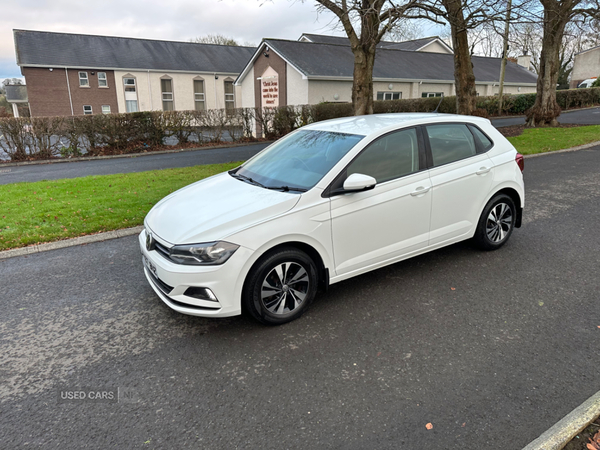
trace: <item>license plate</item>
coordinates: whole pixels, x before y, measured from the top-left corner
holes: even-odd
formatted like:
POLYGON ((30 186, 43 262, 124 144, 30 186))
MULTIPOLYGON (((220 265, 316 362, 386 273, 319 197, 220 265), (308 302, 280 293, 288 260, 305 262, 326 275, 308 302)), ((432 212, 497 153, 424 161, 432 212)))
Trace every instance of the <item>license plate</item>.
POLYGON ((143 261, 146 268, 157 278, 158 278, 156 271, 156 267, 148 260, 146 256, 143 256, 143 261))

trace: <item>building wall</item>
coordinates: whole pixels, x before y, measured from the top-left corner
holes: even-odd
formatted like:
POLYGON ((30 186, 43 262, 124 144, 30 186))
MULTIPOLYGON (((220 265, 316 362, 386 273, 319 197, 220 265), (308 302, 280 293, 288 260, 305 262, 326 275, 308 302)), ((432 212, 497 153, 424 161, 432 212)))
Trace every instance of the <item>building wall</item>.
POLYGON ((448 54, 453 53, 448 50, 448 49, 438 42, 436 41, 435 41, 418 51, 424 52, 441 53, 448 54))
POLYGON ((309 97, 309 83, 307 79, 303 79, 301 74, 296 69, 289 65, 287 65, 287 72, 286 76, 287 86, 287 101, 289 105, 304 105, 309 103, 308 99, 309 97))
POLYGON ((101 114, 103 105, 109 105, 112 112, 117 112, 118 108, 114 76, 113 71, 99 70, 107 74, 108 87, 98 87, 97 70, 81 70, 88 73, 89 87, 79 87, 79 69, 68 69, 66 74, 65 69, 55 68, 51 71, 46 68, 37 68, 23 67, 22 72, 26 80, 31 113, 33 117, 46 116, 71 116, 71 101, 74 115, 83 115, 83 105, 91 105, 93 114, 101 114), (71 100, 69 98, 69 87, 71 95, 71 100), (90 74, 95 71, 95 75, 90 74), (67 74, 69 82, 67 84, 67 74))
POLYGON ((400 82, 374 82, 373 84, 374 98, 376 101, 378 92, 390 92, 392 93, 397 92, 401 92, 401 98, 403 99, 412 98, 411 94, 412 88, 412 83, 400 82))
MULTIPOLYGON (((173 99, 174 110, 195 110, 194 87, 194 79, 202 78, 204 81, 205 109, 225 109, 224 81, 235 81, 235 75, 229 75, 198 72, 193 73, 140 71, 115 71, 115 78, 118 86, 117 93, 119 112, 126 112, 126 108, 123 79, 131 77, 136 78, 136 89, 139 111, 163 110, 162 100, 161 79, 164 77, 172 79, 173 99)), ((242 91, 240 86, 234 86, 235 97, 235 106, 240 108, 242 91)))
POLYGON ((287 96, 287 63, 273 51, 269 51, 268 57, 264 56, 264 53, 260 53, 254 63, 254 87, 255 103, 256 107, 262 106, 261 87, 261 80, 258 80, 267 69, 270 66, 278 75, 279 106, 284 106, 288 105, 287 96))
POLYGON ((74 115, 84 115, 83 108, 84 105, 92 106, 92 110, 93 114, 102 114, 102 105, 109 105, 112 113, 118 112, 118 105, 116 95, 116 90, 114 72, 101 69, 99 69, 100 72, 106 72, 108 87, 99 87, 98 82, 98 70, 86 70, 69 69, 68 71, 74 115), (85 87, 79 86, 79 72, 87 72, 89 86, 85 87))
POLYGON ((252 66, 249 70, 242 82, 240 86, 236 86, 241 90, 241 107, 246 108, 251 108, 255 107, 255 82, 254 67, 252 66))
POLYGON ((313 80, 308 82, 308 104, 316 104, 322 102, 352 102, 352 81, 333 81, 313 80))
POLYGON ((600 47, 598 47, 589 51, 575 55, 570 85, 571 88, 576 88, 578 84, 587 79, 600 76, 600 47))

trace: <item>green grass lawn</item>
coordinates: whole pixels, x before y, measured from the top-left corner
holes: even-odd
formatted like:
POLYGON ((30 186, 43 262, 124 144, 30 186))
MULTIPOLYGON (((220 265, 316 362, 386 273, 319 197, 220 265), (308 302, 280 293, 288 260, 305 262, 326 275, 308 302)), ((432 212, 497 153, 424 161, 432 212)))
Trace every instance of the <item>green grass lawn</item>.
POLYGON ((587 126, 568 128, 541 128, 525 129, 521 136, 509 137, 508 139, 520 153, 524 155, 555 151, 589 143, 596 141, 600 141, 600 125, 587 126))
MULTIPOLYGON (((145 216, 153 205, 166 195, 195 181, 236 167, 240 163, 230 163, 117 175, 97 176, 30 183, 20 183, 0 186, 0 250, 8 249, 141 225, 145 216)), ((531 154, 558 150, 600 140, 600 125, 572 128, 551 128, 525 129, 521 136, 508 138, 521 154, 531 154)))
POLYGON ((143 219, 154 204, 170 193, 193 182, 238 166, 239 163, 221 164, 126 174, 88 177, 29 183, 19 183, 0 186, 0 250, 21 247, 33 244, 53 241, 106 231, 131 227, 143 224, 143 219))

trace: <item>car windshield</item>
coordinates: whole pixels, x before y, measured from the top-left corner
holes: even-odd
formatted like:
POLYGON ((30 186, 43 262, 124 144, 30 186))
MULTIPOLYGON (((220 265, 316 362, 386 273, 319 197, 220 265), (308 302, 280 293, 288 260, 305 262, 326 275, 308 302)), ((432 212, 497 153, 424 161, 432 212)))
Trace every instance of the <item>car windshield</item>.
POLYGON ((259 185, 265 188, 286 191, 302 192, 311 188, 352 148, 365 136, 314 130, 300 130, 281 139, 236 170, 230 172, 231 175, 244 181, 259 185))

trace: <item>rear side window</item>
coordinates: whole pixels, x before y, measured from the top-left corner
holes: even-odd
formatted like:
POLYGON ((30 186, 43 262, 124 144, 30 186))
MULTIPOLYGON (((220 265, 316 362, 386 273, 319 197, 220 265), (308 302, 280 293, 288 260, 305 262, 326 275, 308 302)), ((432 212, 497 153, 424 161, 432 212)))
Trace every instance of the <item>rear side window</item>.
POLYGON ((368 146, 347 168, 347 176, 355 173, 359 173, 375 177, 377 184, 419 171, 419 149, 416 129, 412 128, 388 134, 380 138, 368 146))
POLYGON ((493 144, 491 140, 478 128, 469 124, 469 129, 471 130, 475 137, 476 142, 479 147, 481 152, 485 152, 492 148, 493 144))
POLYGON ((439 166, 470 157, 476 155, 476 147, 473 135, 465 124, 442 124, 438 125, 430 125, 426 126, 427 133, 429 140, 434 166, 439 166))

